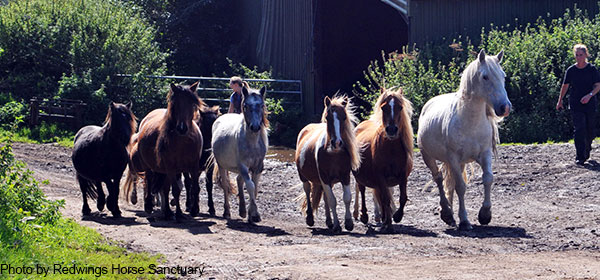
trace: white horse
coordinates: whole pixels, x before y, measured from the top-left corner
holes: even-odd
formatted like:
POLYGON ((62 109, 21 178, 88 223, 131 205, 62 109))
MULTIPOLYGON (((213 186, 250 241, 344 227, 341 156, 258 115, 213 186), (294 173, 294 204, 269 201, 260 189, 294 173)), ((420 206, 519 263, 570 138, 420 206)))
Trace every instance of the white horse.
POLYGON ((486 56, 485 52, 481 49, 477 59, 470 63, 463 73, 461 79, 460 87, 457 92, 434 97, 426 103, 422 110, 419 120, 419 125, 417 141, 425 163, 431 171, 440 193, 441 216, 443 221, 452 226, 456 226, 452 210, 452 201, 455 189, 459 200, 459 216, 460 220, 459 229, 468 230, 473 229, 467 216, 464 200, 466 188, 464 168, 465 164, 475 161, 480 165, 483 171, 484 200, 478 216, 480 224, 485 225, 491 221, 491 205, 490 192, 493 181, 492 168, 492 156, 496 154, 496 144, 498 140, 498 131, 497 124, 504 117, 508 116, 512 106, 508 98, 505 88, 505 74, 500 65, 503 54, 503 50, 495 56, 486 56), (435 160, 443 162, 444 180, 435 160))
POLYGON ((229 181, 228 172, 230 171, 238 174, 237 179, 239 202, 239 213, 242 218, 246 218, 246 209, 243 190, 244 182, 250 198, 248 222, 253 223, 260 222, 261 219, 256 206, 257 187, 263 168, 263 161, 266 154, 268 145, 267 130, 268 124, 266 107, 264 102, 265 88, 258 90, 248 88, 244 86, 242 90, 243 95, 242 104, 242 114, 231 113, 223 115, 214 122, 212 129, 212 143, 213 153, 218 166, 218 182, 225 192, 224 213, 224 218, 230 218, 229 194, 231 189, 229 181))

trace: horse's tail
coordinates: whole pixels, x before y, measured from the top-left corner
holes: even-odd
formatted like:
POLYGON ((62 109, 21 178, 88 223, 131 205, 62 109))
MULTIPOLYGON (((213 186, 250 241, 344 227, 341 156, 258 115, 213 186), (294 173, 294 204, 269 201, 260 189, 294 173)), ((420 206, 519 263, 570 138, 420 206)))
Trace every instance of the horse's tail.
MULTIPOLYGON (((450 170, 450 164, 444 162, 441 169, 444 175, 444 179, 443 182, 445 194, 448 201, 452 208, 452 204, 456 183, 457 178, 455 178, 450 170)), ((469 184, 471 176, 467 176, 467 174, 465 166, 462 166, 462 175, 465 185, 469 184)), ((471 170, 471 174, 475 173, 474 172, 474 168, 473 163, 469 163, 468 165, 471 170)))
POLYGON ((80 185, 80 187, 85 199, 90 198, 96 200, 98 196, 97 191, 95 187, 91 181, 85 178, 78 174, 77 173, 77 178, 80 185))
POLYGON ((311 184, 311 204, 313 212, 313 214, 316 214, 323 194, 323 189, 321 185, 319 184, 311 184))
MULTIPOLYGON (((238 191, 236 187, 233 187, 237 184, 234 184, 228 176, 224 176, 220 174, 218 164, 216 160, 215 159, 213 154, 212 153, 208 160, 213 166, 214 167, 212 177, 214 182, 217 182, 223 189, 228 188, 230 194, 237 195, 238 191)), ((207 176, 211 176, 208 173, 207 176)))
MULTIPOLYGON (((307 207, 307 205, 308 207, 307 198, 304 191, 302 193, 295 197, 294 200, 295 202, 300 203, 300 209, 301 213, 306 214, 307 207)), ((294 189, 303 189, 303 183, 301 183, 292 187, 294 189)))
POLYGON ((125 196, 126 201, 136 205, 137 202, 137 198, 131 199, 131 196, 134 191, 136 191, 136 184, 138 180, 138 174, 132 170, 128 166, 127 170, 128 169, 126 177, 122 187, 123 191, 123 195, 125 196))
POLYGON ((486 114, 490 123, 492 127, 492 150, 495 158, 496 156, 497 158, 497 148, 496 146, 499 142, 498 123, 502 121, 504 117, 500 117, 496 115, 492 107, 487 105, 486 110, 486 114))

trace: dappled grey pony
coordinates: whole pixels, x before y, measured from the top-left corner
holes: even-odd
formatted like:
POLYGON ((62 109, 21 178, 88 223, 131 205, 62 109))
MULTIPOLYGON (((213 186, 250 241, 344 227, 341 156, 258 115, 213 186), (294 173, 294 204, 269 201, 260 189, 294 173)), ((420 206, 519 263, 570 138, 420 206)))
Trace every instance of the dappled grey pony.
POLYGON ((458 212, 460 220, 459 229, 469 230, 473 228, 468 220, 464 199, 466 189, 465 174, 465 164, 475 161, 480 165, 483 171, 484 199, 478 218, 481 225, 487 225, 491 220, 491 205, 490 192, 493 181, 492 168, 492 156, 496 154, 496 144, 498 140, 498 133, 497 124, 503 117, 508 116, 512 106, 505 89, 505 74, 500 65, 503 55, 502 50, 497 56, 487 56, 482 49, 478 55, 477 59, 470 63, 462 75, 459 90, 454 93, 437 96, 428 101, 423 108, 419 120, 419 126, 417 140, 425 163, 431 171, 439 190, 442 220, 452 226, 456 226, 452 210, 452 202, 455 189, 459 200, 459 208, 458 212), (443 165, 444 177, 438 168, 436 160, 442 161, 443 165))
POLYGON ((259 90, 249 88, 245 86, 242 88, 243 98, 241 104, 242 114, 231 113, 223 115, 216 120, 212 129, 212 145, 214 157, 217 163, 218 177, 218 183, 223 188, 225 195, 223 217, 230 218, 229 196, 231 189, 228 173, 230 171, 238 174, 237 179, 239 202, 239 214, 243 219, 247 215, 243 191, 244 183, 250 198, 248 221, 251 223, 260 222, 260 218, 255 201, 256 199, 258 183, 263 169, 263 161, 266 154, 268 145, 267 130, 268 125, 267 112, 264 100, 266 91, 264 87, 259 90))
POLYGON ((129 159, 127 148, 136 126, 136 119, 131 110, 131 104, 125 105, 111 102, 108 111, 104 125, 101 127, 93 125, 86 126, 80 129, 75 136, 72 157, 73 164, 76 171, 76 176, 82 192, 83 204, 82 211, 83 215, 89 215, 91 211, 87 202, 88 197, 97 200, 97 207, 100 212, 104 209, 105 203, 114 217, 120 217, 121 213, 118 206, 119 186, 120 180, 129 159), (106 201, 102 187, 102 181, 106 184, 109 194, 106 201))

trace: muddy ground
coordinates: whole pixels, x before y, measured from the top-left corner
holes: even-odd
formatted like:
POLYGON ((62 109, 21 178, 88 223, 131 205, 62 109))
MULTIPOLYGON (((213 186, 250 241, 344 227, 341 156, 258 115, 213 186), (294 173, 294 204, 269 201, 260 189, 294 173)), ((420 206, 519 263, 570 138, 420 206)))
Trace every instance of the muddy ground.
MULTIPOLYGON (((489 226, 478 226, 477 216, 483 193, 479 169, 468 187, 466 205, 475 230, 464 232, 449 227, 439 218, 439 199, 437 190, 422 191, 430 176, 419 154, 415 152, 415 167, 409 179, 408 200, 403 221, 395 226, 395 234, 380 234, 372 227, 356 222, 353 231, 332 235, 325 225, 323 209, 317 215, 314 227, 307 227, 295 199, 302 192, 294 165, 268 156, 265 162, 266 169, 259 187, 258 206, 263 221, 253 226, 237 215, 237 200, 232 197, 232 219, 228 221, 222 218, 223 191, 216 187, 215 194, 217 217, 207 216, 206 193, 201 183, 201 216, 194 218, 187 216, 184 222, 149 219, 139 202, 136 206, 120 201, 123 218, 114 219, 106 212, 81 220, 81 197, 70 158, 71 150, 50 144, 38 145, 16 143, 13 148, 17 158, 26 162, 37 178, 51 182, 42 188, 51 199, 65 199, 64 214, 87 226, 94 228, 107 237, 120 242, 130 250, 164 254, 166 265, 205 267, 203 278, 312 279, 533 279, 600 279, 600 163, 592 162, 583 167, 574 165, 575 150, 572 144, 502 146, 494 163, 494 184, 492 194, 492 220, 489 226)), ((338 213, 343 218, 344 209, 341 197, 341 186, 337 185, 338 213)), ((600 161, 600 146, 595 142, 591 158, 600 161)), ((183 278, 195 278, 199 275, 177 275, 183 278)), ((372 204, 369 200, 369 210, 372 216, 372 204)))

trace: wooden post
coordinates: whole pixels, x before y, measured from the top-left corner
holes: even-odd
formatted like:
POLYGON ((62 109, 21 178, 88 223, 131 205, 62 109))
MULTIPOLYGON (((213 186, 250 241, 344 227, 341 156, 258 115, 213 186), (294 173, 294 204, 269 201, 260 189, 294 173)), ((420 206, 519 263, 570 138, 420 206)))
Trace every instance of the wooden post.
POLYGON ((34 98, 30 100, 30 125, 33 126, 37 125, 38 124, 39 114, 39 101, 36 99, 38 98, 34 98))

